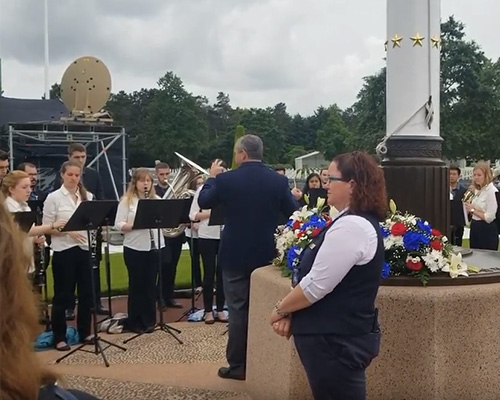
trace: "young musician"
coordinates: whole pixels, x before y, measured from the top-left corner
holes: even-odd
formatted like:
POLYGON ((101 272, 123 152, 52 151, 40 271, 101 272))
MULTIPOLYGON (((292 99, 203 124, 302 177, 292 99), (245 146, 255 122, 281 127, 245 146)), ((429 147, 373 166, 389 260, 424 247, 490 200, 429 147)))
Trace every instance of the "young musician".
MULTIPOLYGON (((5 204, 9 212, 13 213, 22 212, 30 212, 31 210, 27 202, 31 192, 31 184, 29 175, 22 171, 12 171, 6 175, 2 182, 2 192, 5 197, 5 204)), ((37 226, 33 225, 28 233, 29 238, 25 244, 33 251, 32 244, 42 246, 45 242, 45 237, 42 235, 50 233, 54 229, 62 228, 65 224, 65 222, 61 220, 57 221, 54 221, 54 223, 37 226)), ((34 266, 31 264, 28 271, 31 274, 34 270, 34 266)))
MULTIPOLYGON (((199 231, 199 223, 193 223, 193 230, 189 227, 186 228, 185 233, 186 239, 190 249, 191 263, 191 269, 193 272, 194 284, 196 289, 195 290, 196 293, 200 293, 202 290, 202 279, 200 257, 198 229, 199 231)), ((201 176, 194 180, 190 186, 190 189, 196 192, 196 190, 204 185, 204 178, 201 176)))
POLYGON ((5 176, 7 175, 9 168, 9 155, 7 152, 0 150, 0 184, 5 176))
POLYGON ((115 221, 115 228, 124 233, 123 254, 129 277, 128 302, 128 318, 125 324, 126 329, 138 333, 152 333, 156 322, 156 279, 158 267, 157 263, 158 257, 157 249, 162 249, 163 260, 165 260, 165 247, 163 235, 158 236, 157 229, 132 229, 136 215, 139 199, 157 198, 153 184, 153 177, 149 170, 144 168, 139 168, 134 172, 127 191, 119 203, 115 221))
MULTIPOLYGON (((55 342, 55 348, 60 351, 66 351, 71 348, 66 342, 66 327, 65 310, 74 293, 75 283, 77 287, 78 299, 77 328, 81 341, 90 344, 93 338, 90 334, 92 297, 91 286, 91 273, 89 262, 89 249, 86 231, 74 232, 66 232, 62 233, 55 229, 51 233, 53 254, 52 267, 54 286, 54 294, 52 310, 52 324, 55 342)), ((61 178, 62 184, 61 188, 49 194, 44 204, 43 217, 43 223, 49 225, 60 219, 69 220, 82 201, 92 200, 93 195, 85 189, 81 182, 82 166, 74 161, 66 161, 61 168, 61 178)))
MULTIPOLYGON (((225 300, 223 285, 222 269, 218 266, 218 256, 220 241, 221 227, 218 225, 208 226, 211 210, 202 210, 198 203, 199 194, 204 186, 200 185, 196 192, 192 202, 189 216, 192 221, 199 221, 198 236, 198 244, 204 268, 204 274, 202 286, 203 288, 203 296, 205 313, 204 320, 206 324, 212 324, 215 322, 213 310, 213 299, 214 279, 216 276, 216 319, 221 322, 228 322, 223 312, 225 300)), ((226 171, 226 164, 221 162, 221 167, 226 171)), ((216 163, 221 160, 215 160, 216 163)))

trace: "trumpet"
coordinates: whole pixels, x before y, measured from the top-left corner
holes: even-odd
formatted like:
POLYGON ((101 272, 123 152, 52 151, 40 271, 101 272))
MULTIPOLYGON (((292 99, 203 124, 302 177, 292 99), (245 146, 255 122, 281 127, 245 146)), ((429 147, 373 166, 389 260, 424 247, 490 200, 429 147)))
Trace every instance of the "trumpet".
POLYGON ((473 190, 469 188, 464 194, 462 198, 462 202, 464 203, 471 202, 476 196, 476 195, 473 190))

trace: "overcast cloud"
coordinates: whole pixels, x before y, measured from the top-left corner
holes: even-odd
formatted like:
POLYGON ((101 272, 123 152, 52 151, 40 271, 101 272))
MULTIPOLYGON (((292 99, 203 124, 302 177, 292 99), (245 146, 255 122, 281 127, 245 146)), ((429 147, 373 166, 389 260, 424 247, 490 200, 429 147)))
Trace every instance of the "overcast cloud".
MULTIPOLYGON (((78 57, 92 55, 103 60, 111 72, 114 92, 138 90, 143 87, 155 87, 159 77, 170 70, 182 78, 188 90, 207 97, 213 102, 219 90, 230 94, 233 106, 260 107, 270 106, 282 101, 286 103, 290 112, 310 114, 320 105, 337 104, 344 108, 352 104, 362 84, 362 77, 374 73, 383 66, 386 19, 386 0, 83 0, 49 0, 50 48, 50 83, 59 82, 67 66, 78 57)), ((43 94, 43 0, 0 0, 0 54, 2 58, 4 96, 37 99, 43 94)), ((442 19, 452 14, 467 25, 467 36, 480 44, 488 57, 496 59, 500 56, 498 17, 500 13, 500 0, 442 0, 442 19)))

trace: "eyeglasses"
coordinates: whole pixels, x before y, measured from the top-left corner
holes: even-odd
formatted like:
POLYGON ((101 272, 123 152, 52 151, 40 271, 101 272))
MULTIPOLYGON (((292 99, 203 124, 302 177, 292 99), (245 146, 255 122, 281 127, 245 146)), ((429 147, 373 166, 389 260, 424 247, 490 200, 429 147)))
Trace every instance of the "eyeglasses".
POLYGON ((337 177, 333 177, 329 176, 328 178, 329 182, 341 181, 345 182, 346 181, 342 178, 337 177))

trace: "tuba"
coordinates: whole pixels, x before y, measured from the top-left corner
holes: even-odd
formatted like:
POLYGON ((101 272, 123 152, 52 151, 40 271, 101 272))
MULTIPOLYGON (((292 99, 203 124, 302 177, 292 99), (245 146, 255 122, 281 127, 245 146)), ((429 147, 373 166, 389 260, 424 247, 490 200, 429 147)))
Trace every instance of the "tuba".
MULTIPOLYGON (((185 199, 194 196, 195 191, 190 188, 193 182, 201 176, 205 175, 208 176, 209 172, 190 160, 175 151, 175 155, 180 158, 180 167, 173 179, 171 184, 167 182, 168 188, 162 199, 185 199)), ((174 238, 183 233, 187 226, 183 224, 175 228, 166 228, 162 229, 163 235, 169 238, 174 238)))

